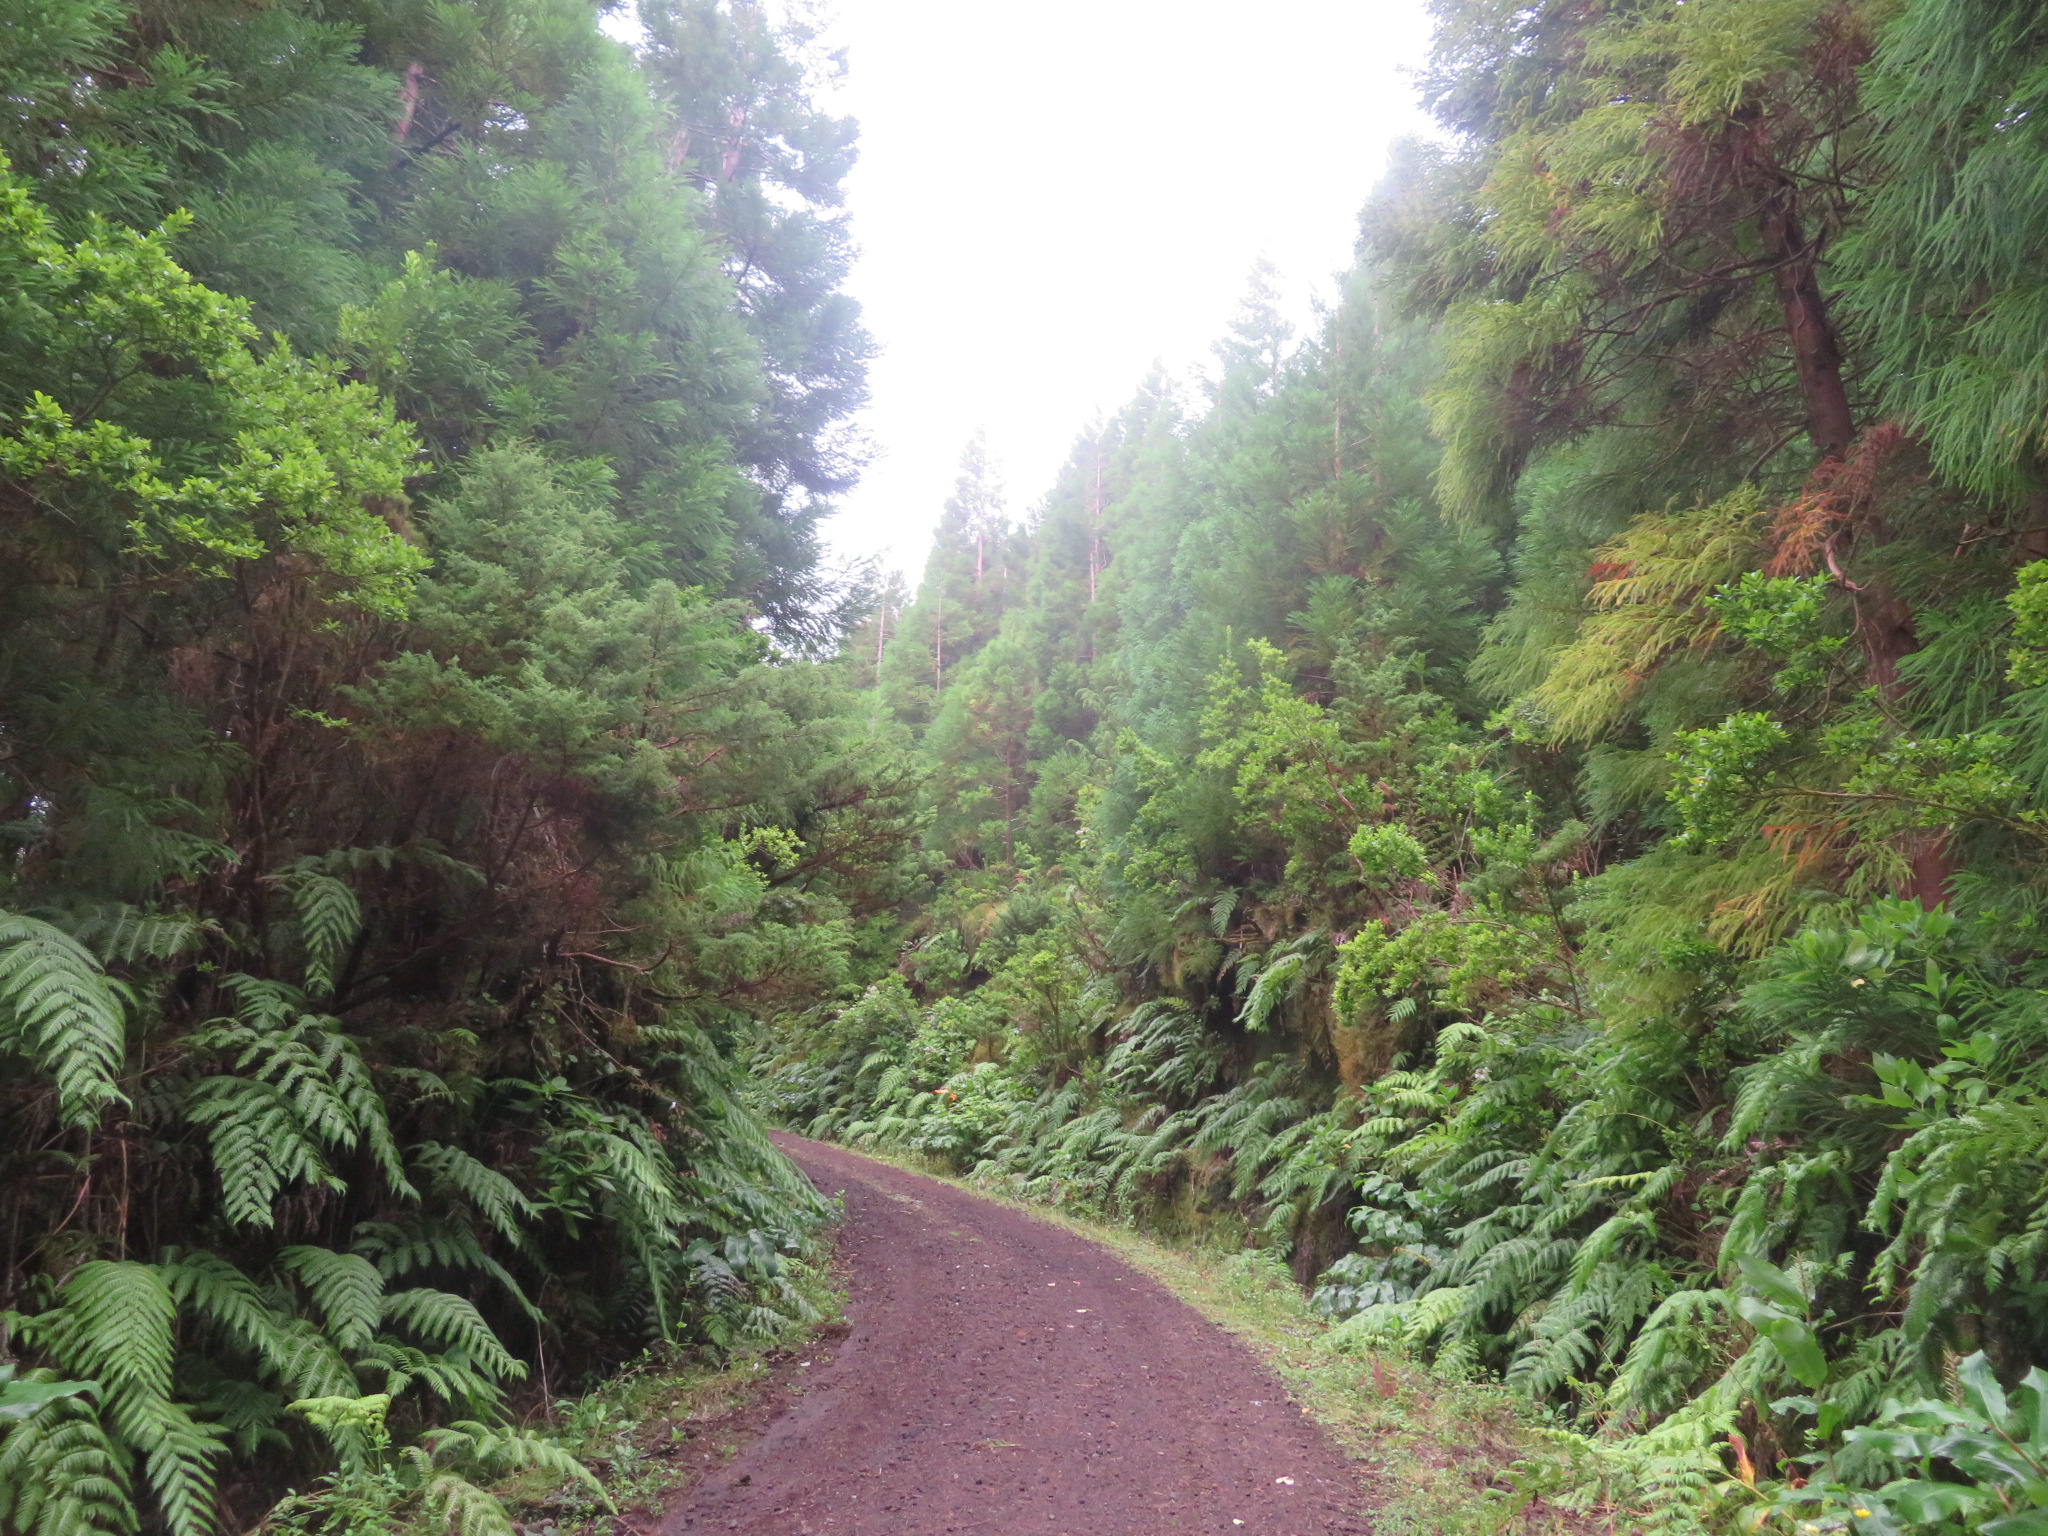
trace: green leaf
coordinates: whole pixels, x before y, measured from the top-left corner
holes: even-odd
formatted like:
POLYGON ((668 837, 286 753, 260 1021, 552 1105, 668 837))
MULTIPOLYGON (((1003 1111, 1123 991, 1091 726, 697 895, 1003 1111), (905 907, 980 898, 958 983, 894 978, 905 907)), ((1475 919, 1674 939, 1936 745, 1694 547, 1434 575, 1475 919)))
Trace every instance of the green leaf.
POLYGON ((1827 1366, 1825 1357, 1812 1330, 1804 1321, 1790 1316, 1751 1297, 1744 1297, 1737 1300, 1737 1310, 1775 1349, 1794 1378, 1810 1389, 1817 1389, 1827 1381, 1827 1366))
POLYGON ((1971 1408, 1995 1426, 2002 1426, 2009 1410, 2006 1394, 1984 1352, 1976 1351, 1958 1365, 1957 1375, 1963 1389, 1965 1400, 1971 1408))
POLYGON ((0 1421, 18 1421, 26 1418, 46 1403, 61 1398, 99 1394, 98 1382, 59 1381, 55 1382, 27 1382, 10 1380, 13 1370, 12 1366, 0 1366, 0 1421))
POLYGON ((1887 1485, 1879 1491, 1881 1497, 1909 1520, 1930 1523, 1949 1518, 1965 1511, 1980 1510, 1992 1504, 1991 1496, 1981 1489, 1957 1483, 1946 1483, 1923 1480, 1901 1480, 1887 1485))
POLYGON ((1777 1306, 1797 1316, 1804 1317, 1809 1307, 1809 1298, 1792 1276, 1760 1257, 1747 1255, 1738 1259, 1738 1268, 1745 1282, 1754 1290, 1777 1306))

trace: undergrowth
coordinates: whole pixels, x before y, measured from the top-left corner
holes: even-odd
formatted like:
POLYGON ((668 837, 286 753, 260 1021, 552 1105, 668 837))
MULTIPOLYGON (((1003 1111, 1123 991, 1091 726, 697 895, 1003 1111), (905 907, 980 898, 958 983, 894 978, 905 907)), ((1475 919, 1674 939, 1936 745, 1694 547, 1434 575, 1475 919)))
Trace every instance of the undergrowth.
POLYGON ((596 1475, 597 1485, 563 1484, 533 1473, 508 1478, 493 1490, 511 1513, 516 1529, 551 1536, 635 1536, 711 1463, 726 1460, 737 1450, 741 1426, 735 1421, 766 1392, 776 1389, 776 1368, 809 1346, 830 1347, 825 1338, 842 1317, 844 1298, 825 1252, 789 1265, 792 1290, 805 1304, 802 1315, 792 1315, 780 1327, 752 1337, 722 1357, 687 1348, 653 1349, 582 1397, 554 1402, 547 1411, 547 1437, 596 1475))

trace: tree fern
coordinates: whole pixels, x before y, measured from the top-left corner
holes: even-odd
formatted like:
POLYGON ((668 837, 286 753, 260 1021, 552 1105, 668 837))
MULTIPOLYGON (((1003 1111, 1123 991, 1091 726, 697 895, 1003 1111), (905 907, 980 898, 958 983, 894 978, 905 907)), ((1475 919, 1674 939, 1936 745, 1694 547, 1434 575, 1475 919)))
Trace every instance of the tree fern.
POLYGON ((125 1053, 125 997, 84 944, 52 924, 18 914, 0 913, 0 1044, 22 1051, 57 1087, 61 1117, 70 1125, 91 1125, 108 1106, 126 1101, 117 1084, 125 1053))

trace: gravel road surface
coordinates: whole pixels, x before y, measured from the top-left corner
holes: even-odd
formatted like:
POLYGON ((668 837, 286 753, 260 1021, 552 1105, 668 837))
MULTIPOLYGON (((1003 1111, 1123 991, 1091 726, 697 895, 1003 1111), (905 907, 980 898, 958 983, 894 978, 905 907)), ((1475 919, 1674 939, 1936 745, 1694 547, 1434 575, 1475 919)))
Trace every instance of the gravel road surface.
POLYGON ((801 1399, 670 1512, 658 1536, 736 1532, 749 1536, 1048 1536, 1320 1536, 1366 1532, 1359 1474, 1290 1401, 1278 1378, 1223 1332, 1106 1249, 1022 1213, 837 1148, 780 1135, 777 1139, 825 1192, 844 1196, 847 1216, 839 1251, 849 1287, 848 1336, 817 1351, 801 1399))

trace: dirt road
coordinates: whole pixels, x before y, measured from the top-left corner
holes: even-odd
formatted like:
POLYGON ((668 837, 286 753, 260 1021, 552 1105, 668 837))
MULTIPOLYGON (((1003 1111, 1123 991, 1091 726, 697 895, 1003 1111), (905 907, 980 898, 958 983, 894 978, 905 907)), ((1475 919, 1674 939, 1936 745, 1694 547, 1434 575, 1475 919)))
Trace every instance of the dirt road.
POLYGON ((848 1212, 840 1250, 848 1273, 850 1334, 812 1363, 804 1398, 669 1514, 660 1536, 738 1531, 746 1536, 1170 1536, 1319 1536, 1365 1532, 1356 1473, 1288 1399, 1280 1381, 1218 1329, 1105 1249, 1007 1208, 829 1146, 777 1137, 824 1191, 843 1194, 848 1212))

